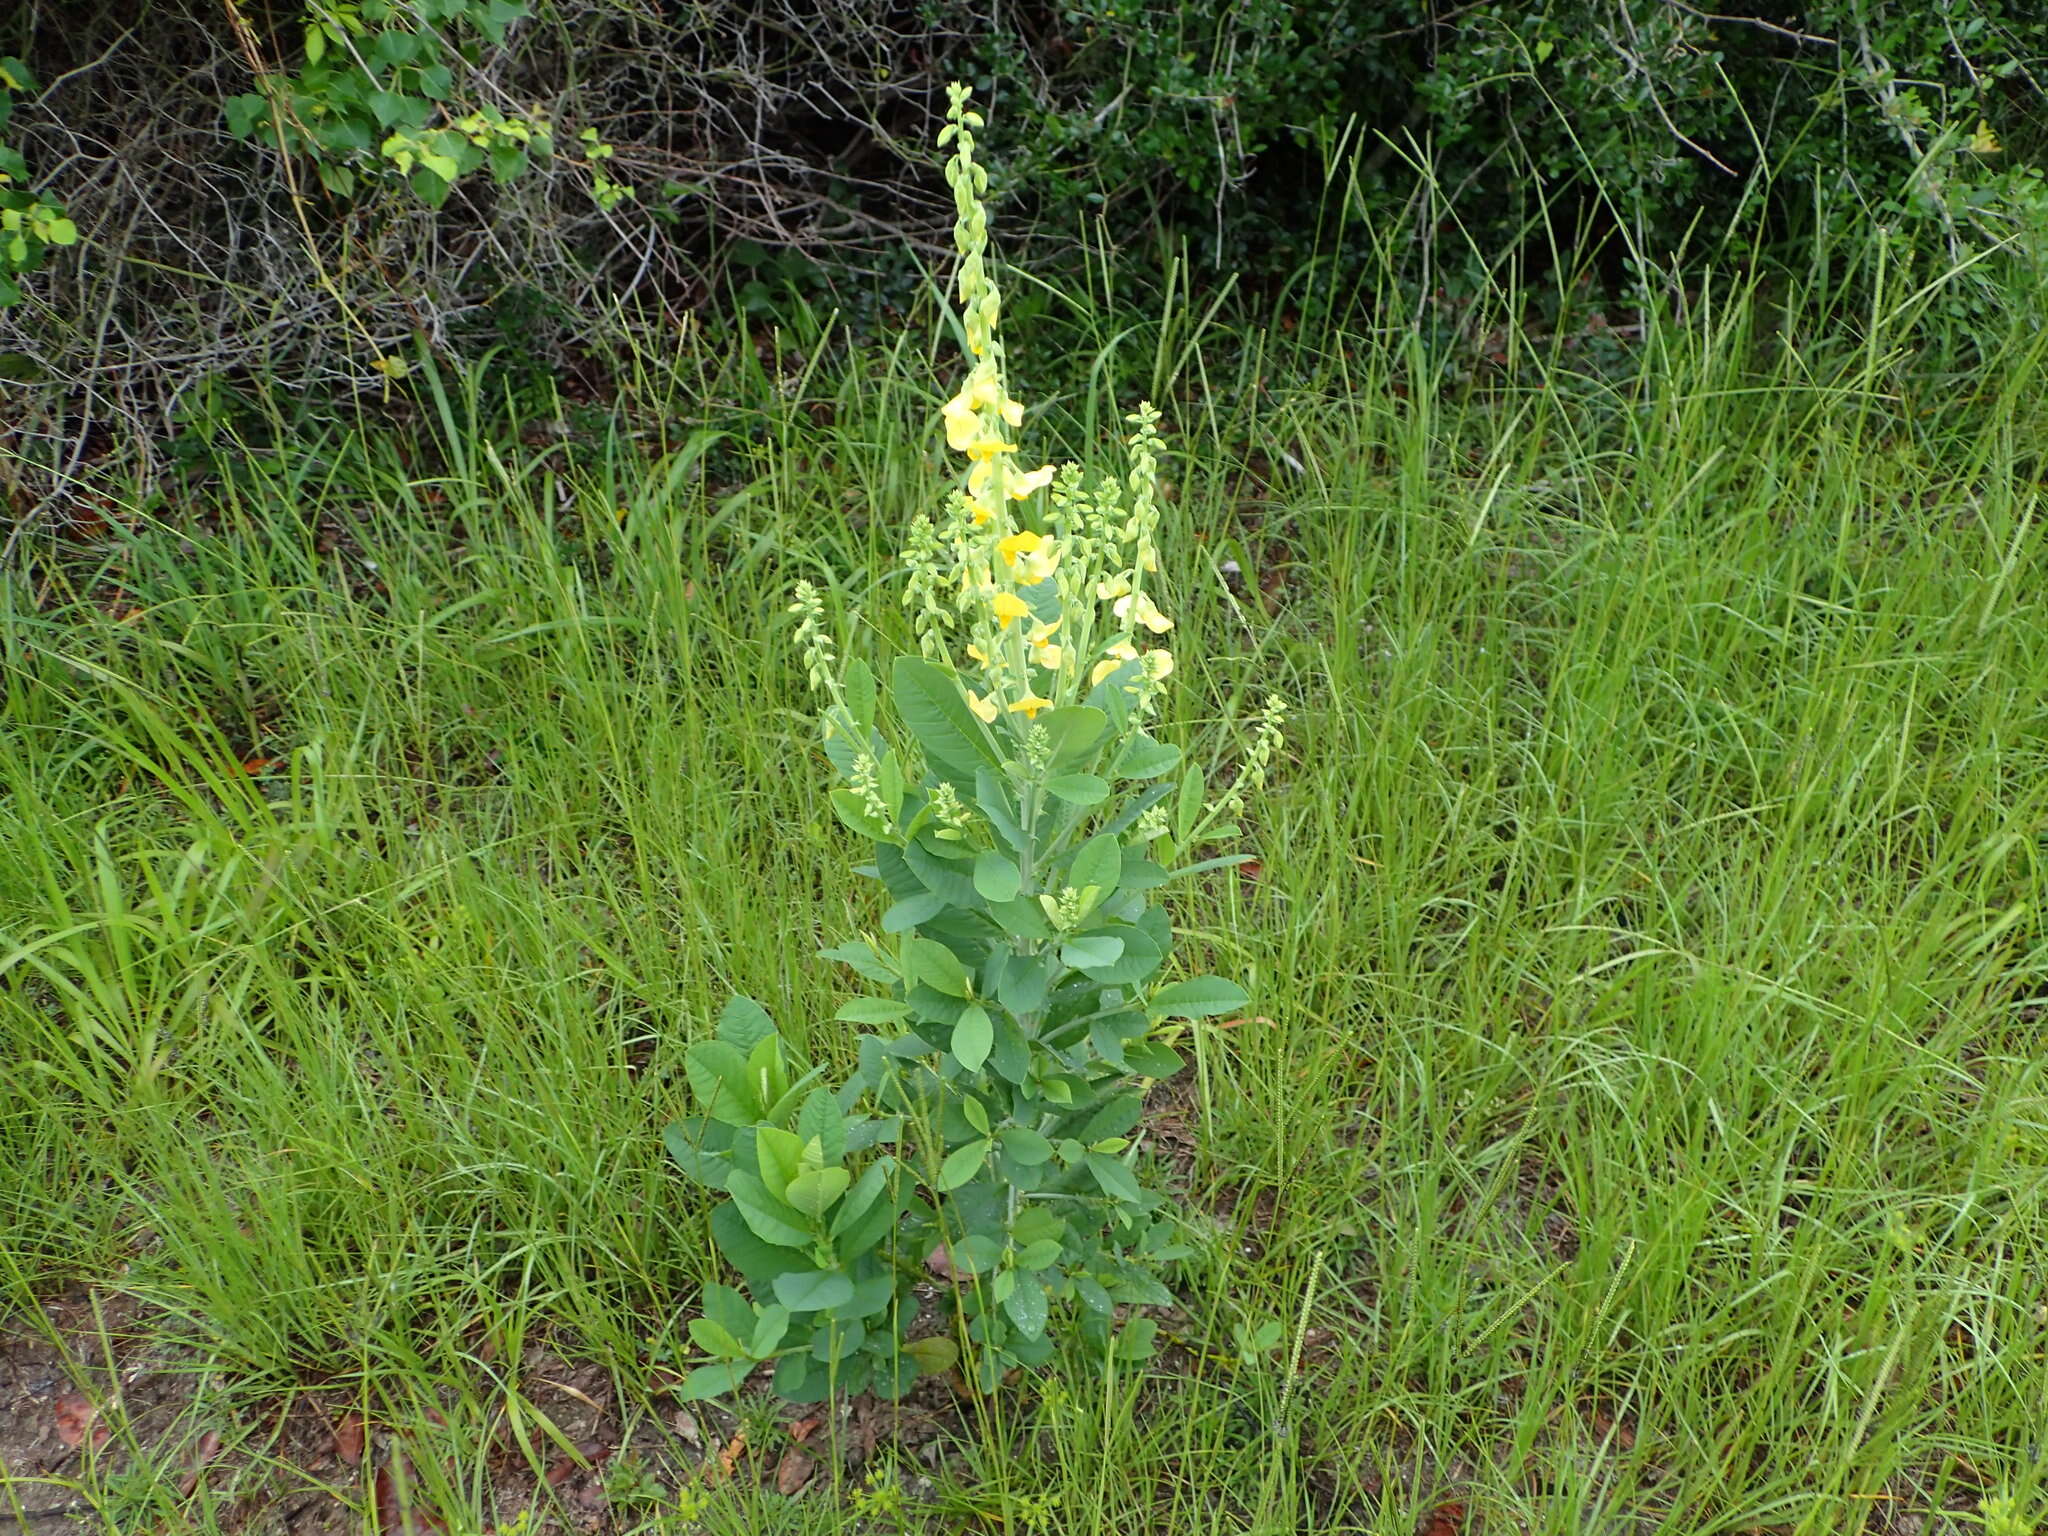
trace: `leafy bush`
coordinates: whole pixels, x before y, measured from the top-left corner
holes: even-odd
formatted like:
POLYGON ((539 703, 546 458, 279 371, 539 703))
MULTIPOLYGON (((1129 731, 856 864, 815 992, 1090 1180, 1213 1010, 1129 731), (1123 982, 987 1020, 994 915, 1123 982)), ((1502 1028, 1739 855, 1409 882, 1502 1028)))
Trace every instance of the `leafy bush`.
POLYGON ((1235 831, 1231 819, 1263 778, 1281 723, 1270 705, 1243 778, 1223 800, 1205 803, 1203 776, 1143 728, 1173 667, 1170 651, 1138 648, 1173 628, 1156 603, 1157 413, 1139 408, 1124 477, 1011 465, 1023 407, 1007 393, 973 133, 983 123, 957 88, 943 139, 956 145, 947 173, 958 198, 959 293, 972 370, 943 413, 949 443, 971 466, 942 516, 914 523, 904 557, 921 654, 896 658, 886 696, 862 660, 840 669, 818 596, 802 586, 796 605, 811 684, 828 698, 822 726, 838 818, 875 848, 869 871, 888 892, 882 935, 824 952, 882 990, 842 1007, 840 1020, 902 1028, 860 1038, 857 1074, 835 1090, 795 1056, 758 1004, 739 998, 686 1059, 700 1114, 668 1132, 669 1147, 689 1176, 729 1196, 711 1220, 714 1240, 753 1294, 712 1284, 691 1337, 712 1359, 689 1377, 690 1395, 724 1394, 773 1359, 776 1391, 798 1401, 871 1388, 891 1396, 961 1356, 985 1390, 1015 1366, 1045 1363, 1064 1316, 1097 1351, 1141 1359, 1151 1346, 1148 1320, 1114 1326, 1119 1304, 1170 1302, 1156 1267, 1182 1252, 1131 1165, 1145 1082, 1180 1070, 1161 1025, 1241 1008, 1243 989, 1214 977, 1159 984, 1173 942, 1170 922, 1148 895, 1172 878, 1237 859, 1169 868, 1183 851, 1235 831), (916 1286, 943 1278, 949 1316, 919 1330, 916 1286), (1049 495, 1041 533, 1025 514, 1049 495))

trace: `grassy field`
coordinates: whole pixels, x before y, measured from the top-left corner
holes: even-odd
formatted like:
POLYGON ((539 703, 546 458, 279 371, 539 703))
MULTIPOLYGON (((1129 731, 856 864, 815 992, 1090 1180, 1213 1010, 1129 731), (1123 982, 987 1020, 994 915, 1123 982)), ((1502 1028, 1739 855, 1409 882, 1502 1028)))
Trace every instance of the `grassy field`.
POLYGON ((685 1105, 680 1058, 733 990, 754 995, 843 1063, 842 978, 814 956, 880 915, 829 807, 783 609, 798 576, 827 589, 856 655, 903 643, 891 561, 903 526, 944 484, 933 415, 947 359, 912 339, 650 367, 611 422, 498 429, 461 380, 428 392, 420 439, 338 428, 257 453, 195 502, 118 519, 6 590, 0 621, 0 1303, 17 1350, 65 1348, 114 1437, 61 1455, 46 1438, 0 1467, 0 1511, 79 1507, 106 1531, 355 1529, 378 1516, 368 1468, 335 1468, 330 1525, 308 1526, 298 1424, 361 1412, 388 1467, 406 1446, 420 1510, 410 1529, 1113 1532, 1958 1532, 2048 1524, 2048 1073, 2040 1046, 2048 997, 2048 628, 2040 602, 2043 339, 2022 333, 1957 382, 1911 384, 1910 331, 1880 314, 1829 348, 1741 294, 1647 322, 1604 378, 1555 341, 1511 333, 1498 365, 1365 331, 1206 328, 1191 310, 1116 336, 1092 320, 1068 330, 1076 382, 1032 428, 1053 451, 1098 441, 1118 372, 1166 407, 1175 495, 1166 534, 1181 667, 1160 734, 1227 766, 1267 688, 1299 701, 1283 763, 1247 825, 1255 865, 1179 895, 1182 964, 1244 980, 1253 1014, 1195 1035, 1192 1070, 1154 1091, 1149 1177, 1173 1188, 1193 1244, 1153 1363, 1103 1372, 1078 1356, 979 1403, 928 1392, 919 1439, 833 1416, 807 1440, 809 1487, 786 1496, 790 1415, 752 1401, 732 1477, 685 1475, 737 1434, 719 1412, 679 1422, 662 1390, 690 1360, 681 1325, 713 1264, 700 1196, 666 1165, 658 1133, 685 1105), (123 1360, 182 1382, 144 1425, 115 1400, 123 1360), (566 1426, 565 1372, 599 1414, 598 1446, 566 1426), (617 1446, 598 1473, 537 1476, 617 1446))

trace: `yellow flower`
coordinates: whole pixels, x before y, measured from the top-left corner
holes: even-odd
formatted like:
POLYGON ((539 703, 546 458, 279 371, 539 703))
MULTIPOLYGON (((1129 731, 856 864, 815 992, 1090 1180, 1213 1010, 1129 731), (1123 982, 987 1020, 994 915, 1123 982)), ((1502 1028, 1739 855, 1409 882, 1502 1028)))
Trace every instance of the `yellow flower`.
POLYGON ((1008 706, 1009 711, 1026 713, 1027 719, 1035 720, 1037 713, 1052 706, 1052 701, 1028 692, 1024 696, 1008 706))
POLYGON ((1017 569, 1017 579, 1020 585, 1034 585, 1052 576, 1057 569, 1062 552, 1057 540, 1047 539, 1039 547, 1026 556, 1017 569))
POLYGON ((942 406, 942 416, 945 422, 948 444, 954 451, 963 451, 981 434, 978 415, 964 393, 942 406))
POLYGON ((1063 648, 1055 642, 1035 647, 1032 653, 1032 659, 1040 666, 1055 672, 1059 669, 1063 656, 1063 648))
POLYGON ((1063 651, 1061 646, 1051 641, 1051 635, 1057 630, 1060 621, 1055 619, 1036 625, 1027 635, 1026 640, 1034 661, 1049 670, 1057 671, 1061 663, 1063 651))
POLYGON ((989 657, 977 646, 969 643, 966 647, 966 653, 974 660, 984 666, 989 665, 989 657))
POLYGON ((1109 601, 1126 596, 1131 590, 1128 580, 1120 575, 1114 578, 1098 582, 1095 589, 1096 597, 1102 601, 1109 601))
POLYGON ((1140 594, 1130 594, 1118 598, 1113 605, 1113 613, 1119 621, 1140 624, 1154 633, 1163 633, 1174 627, 1174 622, 1158 610, 1147 596, 1140 594))
POLYGON ((1171 651, 1162 648, 1149 651, 1144 654, 1143 660, 1147 677, 1154 681, 1161 681, 1170 676, 1174 668, 1174 661, 1171 651))
POLYGON ((985 723, 993 723, 999 711, 996 702, 991 698, 984 698, 972 690, 966 690, 966 699, 972 712, 985 723))
POLYGON ((978 461, 992 458, 997 454, 1015 452, 1017 447, 992 436, 976 437, 964 446, 964 450, 970 458, 978 461))
POLYGON ((1137 659, 1138 653, 1130 644, 1120 643, 1108 647, 1104 660, 1099 661, 1092 670, 1090 676, 1090 687, 1097 685, 1126 662, 1137 659))
POLYGON ((1021 426, 1023 411, 1021 403, 1005 395, 1000 410, 1001 418, 1013 428, 1021 426))
POLYGON ((1036 551, 1047 542, 1043 536, 1028 529, 1009 535, 998 543, 998 552, 1006 564, 1014 568, 1020 554, 1027 555, 1036 551))
POLYGON ((1054 477, 1055 472, 1053 466, 1042 466, 1041 468, 1011 477, 1006 483, 1006 492, 1011 499, 1022 500, 1049 484, 1054 477))
POLYGON ((1028 605, 1013 593, 1003 592, 996 595, 993 601, 993 612, 1001 628, 1006 630, 1011 622, 1019 618, 1027 617, 1031 611, 1028 605))

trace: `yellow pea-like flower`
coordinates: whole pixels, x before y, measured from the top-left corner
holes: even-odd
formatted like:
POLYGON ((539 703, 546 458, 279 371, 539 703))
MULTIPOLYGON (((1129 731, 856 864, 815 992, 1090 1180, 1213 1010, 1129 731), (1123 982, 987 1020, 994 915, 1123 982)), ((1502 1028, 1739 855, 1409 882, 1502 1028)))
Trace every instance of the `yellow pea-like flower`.
POLYGON ((1092 670, 1090 676, 1091 687, 1099 684, 1125 662, 1135 660, 1139 654, 1134 647, 1123 642, 1108 648, 1104 659, 1098 662, 1092 670))
POLYGON ((1128 580, 1122 575, 1096 583, 1095 594, 1100 601, 1110 601, 1127 596, 1131 590, 1128 580))
POLYGON ((1145 671, 1148 677, 1154 681, 1162 681, 1174 671, 1174 659, 1171 651, 1163 648, 1149 651, 1144 654, 1145 671))
POLYGON ((965 697, 972 712, 985 723, 993 723, 999 712, 998 706, 993 698, 984 698, 972 690, 965 690, 965 697))
POLYGON ((1024 530, 1008 536, 997 543, 998 552, 1006 565, 1015 568, 1020 556, 1030 554, 1040 549, 1047 541, 1044 536, 1029 530, 1024 530))
POLYGON ((965 647, 967 655, 980 664, 985 666, 989 664, 989 657, 977 646, 970 643, 965 647))
POLYGON ((1063 658, 1063 649, 1058 643, 1050 643, 1033 648, 1032 659, 1037 665, 1055 672, 1059 669, 1063 658))
POLYGON ((1011 477, 1006 483, 1006 493, 1012 500, 1023 500, 1051 483, 1055 473, 1053 466, 1044 467, 1011 477))
POLYGON ((1058 541, 1048 539, 1024 558, 1017 568, 1017 579, 1021 585, 1034 585, 1047 579, 1056 572, 1062 554, 1058 541))
POLYGON ((1013 593, 1003 591, 994 598, 992 608, 1000 628, 1007 629, 1010 623, 1017 619, 1029 616, 1031 609, 1013 593))
POLYGON ((1130 594, 1118 598, 1113 605, 1113 613, 1120 622, 1133 622, 1141 625, 1154 633, 1164 633, 1174 627, 1174 621, 1160 612, 1148 597, 1142 594, 1130 594))
POLYGON ((1037 713, 1052 706, 1052 701, 1027 691, 1025 695, 1008 706, 1009 712, 1020 712, 1025 714, 1027 719, 1035 720, 1037 713))

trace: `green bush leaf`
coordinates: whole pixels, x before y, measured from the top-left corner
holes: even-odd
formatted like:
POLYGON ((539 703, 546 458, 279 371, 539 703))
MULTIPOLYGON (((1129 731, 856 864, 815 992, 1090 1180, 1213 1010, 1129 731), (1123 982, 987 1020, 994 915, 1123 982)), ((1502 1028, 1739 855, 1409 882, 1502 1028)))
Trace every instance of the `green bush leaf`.
POLYGON ((803 1172, 792 1180, 784 1192, 784 1197, 790 1206, 815 1220, 820 1220, 848 1189, 852 1176, 848 1170, 837 1166, 803 1172))
POLYGON ((716 1028, 716 1038, 731 1043, 744 1052, 752 1052, 763 1040, 775 1035, 775 1026, 767 1010, 756 999, 736 994, 727 1003, 721 1013, 716 1028))
POLYGON ((1100 804, 1109 797, 1110 787, 1107 781, 1096 775, 1083 773, 1059 775, 1047 780, 1045 789, 1055 797, 1069 804, 1084 808, 1100 804))
POLYGON ((1135 1202, 1142 1199, 1142 1191, 1130 1169, 1118 1158, 1105 1153, 1089 1152, 1086 1157, 1086 1165, 1097 1183, 1106 1194, 1118 1199, 1135 1202))
POLYGON ((835 1018, 842 1021, 872 1025, 894 1023, 908 1016, 911 1010, 907 1004, 899 1000, 871 997, 858 997, 849 1000, 835 1013, 835 1018))
POLYGON ((1004 1309, 1025 1337, 1034 1339, 1042 1335, 1046 1326, 1048 1314, 1048 1300, 1045 1288, 1038 1280, 1020 1275, 1014 1288, 1003 1302, 1004 1309))
POLYGON ((936 1186, 943 1191, 953 1190, 970 1181, 980 1170, 986 1158, 990 1143, 985 1138, 967 1143, 948 1154, 942 1164, 936 1186))
POLYGON ((1018 867, 1014 861, 993 850, 986 850, 977 855, 973 871, 973 883, 976 890, 985 900, 995 903, 1009 902, 1017 897, 1021 889, 1021 877, 1018 867))
POLYGON ((1123 848, 1115 835, 1104 831, 1089 839, 1076 854, 1067 877, 1067 883, 1078 889, 1096 886, 1104 899, 1116 891, 1123 864, 1123 848))
POLYGON ((906 976, 914 983, 920 982, 950 997, 965 999, 973 994, 963 963, 943 944, 934 939, 918 936, 905 939, 903 950, 906 976))
POLYGON ((710 1125, 705 1117, 692 1117, 688 1120, 670 1124, 663 1132, 664 1146, 686 1176, 698 1183, 714 1189, 724 1190, 730 1163, 723 1150, 710 1147, 705 1139, 710 1125))
POLYGON ((951 1045, 952 1054, 969 1073, 979 1072, 989 1055, 994 1039, 993 1023, 982 1005, 970 1003, 955 1024, 951 1045))
POLYGON ((1206 976, 1173 983, 1153 994, 1147 1004, 1147 1012, 1155 1017, 1199 1018, 1213 1016, 1240 1010, 1249 1003, 1248 994, 1237 984, 1218 977, 1206 976))
POLYGON ((1050 1160, 1052 1153, 1051 1143, 1039 1131, 1023 1126, 1008 1126, 996 1133, 1005 1154, 1021 1166, 1032 1167, 1041 1165, 1050 1160))
POLYGON ((855 657, 847 665, 842 685, 849 714, 864 734, 874 727, 877 696, 874 674, 865 660, 855 657))
POLYGON ((943 896, 928 890, 896 902, 885 911, 880 925, 885 933, 906 933, 935 918, 949 907, 943 896))
POLYGON ((735 1168, 728 1179, 728 1190, 748 1227, 765 1242, 784 1248, 807 1249, 813 1240, 802 1226, 799 1214, 768 1193, 758 1178, 742 1169, 735 1168))
POLYGON ((706 1317, 692 1319, 688 1326, 688 1332, 692 1341, 705 1353, 728 1360, 750 1359, 748 1348, 722 1325, 706 1317))
POLYGON ((774 1283, 776 1299, 793 1313, 824 1311, 850 1302, 856 1293, 853 1281, 840 1270, 796 1272, 779 1276, 774 1283))
POLYGON ((704 1110, 714 1118, 735 1126, 751 1125, 766 1109, 749 1079, 747 1058, 736 1044, 725 1040, 697 1041, 685 1053, 685 1072, 693 1095, 704 1110))
POLYGON ((985 728, 969 709, 956 676, 914 656, 899 656, 892 665, 892 699, 905 726, 922 747, 928 762, 943 776, 972 787, 978 769, 1000 763, 985 728))
POLYGON ((1050 747, 1049 766, 1055 773, 1078 766, 1086 761, 1098 745, 1108 725, 1108 719, 1103 711, 1087 706, 1057 708, 1045 714, 1037 723, 1046 731, 1050 747))
POLYGON ((1178 746, 1158 742, 1140 730, 1128 737, 1110 772, 1114 778, 1142 780, 1166 774, 1179 765, 1182 755, 1178 746))
POLYGON ((1063 963, 1077 970, 1090 970, 1112 965, 1124 954, 1124 939, 1106 935, 1084 935, 1068 939, 1058 952, 1063 963))
POLYGON ((692 1370, 677 1393, 678 1400, 684 1402, 701 1401, 725 1395, 737 1390, 754 1368, 754 1361, 746 1360, 736 1363, 703 1366, 692 1370))

